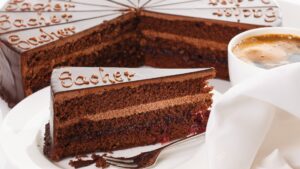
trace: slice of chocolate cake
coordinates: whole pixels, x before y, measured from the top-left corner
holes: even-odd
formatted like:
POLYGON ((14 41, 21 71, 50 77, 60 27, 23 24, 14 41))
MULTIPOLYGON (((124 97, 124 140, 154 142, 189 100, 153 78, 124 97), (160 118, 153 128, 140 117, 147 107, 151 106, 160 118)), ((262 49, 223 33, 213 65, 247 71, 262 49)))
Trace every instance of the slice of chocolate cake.
POLYGON ((228 79, 227 60, 227 44, 232 37, 241 32, 254 28, 268 26, 281 26, 281 15, 278 5, 272 0, 9 0, 0 12, 0 93, 11 107, 30 94, 50 84, 50 76, 53 68, 64 66, 89 66, 122 67, 138 67, 144 65, 163 68, 188 68, 213 67, 217 70, 217 78, 228 79))
POLYGON ((50 123, 46 127, 44 153, 52 160, 57 161, 65 157, 98 151, 109 151, 164 142, 184 137, 190 134, 204 132, 209 114, 209 109, 212 103, 212 95, 211 93, 212 87, 208 87, 207 80, 215 77, 215 72, 213 68, 205 69, 164 69, 142 68, 99 68, 67 67, 54 70, 51 78, 52 106, 50 123))

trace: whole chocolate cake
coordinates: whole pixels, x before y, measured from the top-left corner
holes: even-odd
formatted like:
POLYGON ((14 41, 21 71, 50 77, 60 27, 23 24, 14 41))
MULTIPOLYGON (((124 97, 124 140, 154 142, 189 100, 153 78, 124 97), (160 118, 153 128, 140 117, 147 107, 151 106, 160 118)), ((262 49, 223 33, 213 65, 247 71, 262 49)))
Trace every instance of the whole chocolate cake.
POLYGON ((232 37, 241 32, 253 28, 265 26, 279 26, 281 22, 279 7, 271 0, 10 0, 3 8, 0 15, 0 94, 12 106, 28 95, 50 84, 50 76, 53 68, 63 66, 113 66, 138 67, 144 65, 167 68, 216 67, 218 78, 228 79, 227 60, 227 44, 232 37))
POLYGON ((44 153, 52 160, 56 161, 68 156, 72 156, 99 151, 108 151, 152 144, 160 142, 165 142, 184 137, 190 134, 200 133, 205 131, 206 126, 209 114, 209 109, 212 103, 212 87, 208 87, 207 80, 215 77, 215 72, 213 68, 205 69, 165 69, 143 68, 102 68, 66 67, 64 68, 54 69, 51 79, 51 85, 52 99, 50 122, 46 127, 44 153))

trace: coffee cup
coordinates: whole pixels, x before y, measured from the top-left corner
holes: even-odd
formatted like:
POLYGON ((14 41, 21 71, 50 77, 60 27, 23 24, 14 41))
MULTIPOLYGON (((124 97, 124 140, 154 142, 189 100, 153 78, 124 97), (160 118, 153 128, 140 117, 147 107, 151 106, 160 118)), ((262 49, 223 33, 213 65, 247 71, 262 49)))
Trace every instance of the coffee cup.
MULTIPOLYGON (((237 52, 234 52, 234 50, 237 46, 238 45, 242 43, 246 40, 253 37, 268 37, 268 35, 276 36, 276 35, 285 37, 291 37, 289 36, 300 38, 300 29, 283 27, 269 27, 267 28, 259 28, 250 30, 237 35, 231 40, 228 46, 228 58, 229 70, 230 80, 232 85, 235 85, 262 72, 266 71, 270 68, 267 68, 255 65, 245 61, 244 59, 241 59, 241 56, 237 56, 237 52)), ((270 53, 272 49, 266 49, 266 51, 270 53)))

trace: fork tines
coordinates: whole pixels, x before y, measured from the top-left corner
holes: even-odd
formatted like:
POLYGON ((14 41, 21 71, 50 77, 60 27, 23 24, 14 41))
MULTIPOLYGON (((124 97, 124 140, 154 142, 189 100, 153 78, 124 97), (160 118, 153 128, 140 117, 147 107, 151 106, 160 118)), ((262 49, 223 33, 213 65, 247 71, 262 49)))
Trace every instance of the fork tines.
POLYGON ((121 167, 123 168, 127 168, 134 169, 139 167, 137 166, 139 165, 135 164, 134 160, 130 159, 125 159, 121 157, 119 158, 107 156, 103 156, 103 157, 107 162, 109 164, 113 166, 121 167))

